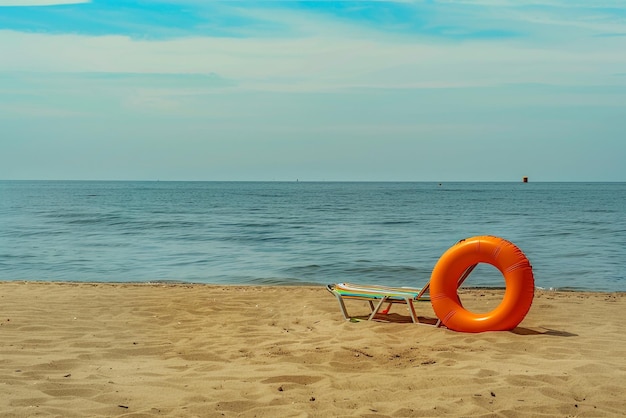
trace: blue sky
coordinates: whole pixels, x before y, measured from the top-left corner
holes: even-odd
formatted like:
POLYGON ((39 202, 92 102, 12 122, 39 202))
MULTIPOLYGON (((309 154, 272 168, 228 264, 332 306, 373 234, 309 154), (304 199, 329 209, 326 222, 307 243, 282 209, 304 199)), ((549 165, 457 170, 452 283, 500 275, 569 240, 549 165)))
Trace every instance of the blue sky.
POLYGON ((519 181, 523 175, 534 181, 626 181, 626 3, 622 0, 562 0, 540 1, 486 0, 338 2, 260 1, 106 1, 0 0, 0 179, 283 180, 519 181))

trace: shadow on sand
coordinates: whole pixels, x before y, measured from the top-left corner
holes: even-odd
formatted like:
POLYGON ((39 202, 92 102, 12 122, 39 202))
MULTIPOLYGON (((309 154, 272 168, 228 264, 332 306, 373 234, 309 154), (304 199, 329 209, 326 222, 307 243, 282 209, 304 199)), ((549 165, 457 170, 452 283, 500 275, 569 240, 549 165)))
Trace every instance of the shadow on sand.
MULTIPOLYGON (((533 335, 543 335, 559 337, 576 337, 579 335, 577 334, 564 331, 546 328, 538 329, 533 329, 522 327, 517 327, 510 331, 512 334, 532 336, 533 335)), ((394 313, 387 314, 377 314, 372 320, 376 322, 401 323, 412 323, 410 316, 401 315, 394 313)), ((435 326, 437 323, 437 318, 433 318, 421 316, 418 316, 419 323, 422 324, 435 326)), ((352 317, 351 321, 356 322, 367 321, 368 317, 366 314, 352 317)))
POLYGON ((575 337, 579 335, 564 331, 556 330, 552 329, 544 328, 544 330, 539 330, 520 327, 517 327, 510 332, 520 335, 546 335, 560 337, 575 337))

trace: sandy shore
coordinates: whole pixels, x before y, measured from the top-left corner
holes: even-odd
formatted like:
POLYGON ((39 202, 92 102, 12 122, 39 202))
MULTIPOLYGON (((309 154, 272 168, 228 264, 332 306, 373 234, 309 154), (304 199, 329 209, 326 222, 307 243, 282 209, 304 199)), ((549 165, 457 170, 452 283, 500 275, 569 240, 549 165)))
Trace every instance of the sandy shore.
MULTIPOLYGON (((556 292, 538 291, 528 316, 515 331, 466 334, 409 323, 405 306, 396 307, 390 322, 346 322, 342 317, 335 299, 322 287, 239 287, 186 285, 76 284, 0 282, 0 416, 70 416, 283 417, 544 416, 620 416, 626 412, 626 294, 556 292)), ((477 310, 500 301, 501 291, 466 290, 461 298, 477 310)), ((352 301, 347 307, 355 313, 367 311, 363 302, 352 301)), ((434 318, 430 304, 418 305, 418 314, 434 318)))

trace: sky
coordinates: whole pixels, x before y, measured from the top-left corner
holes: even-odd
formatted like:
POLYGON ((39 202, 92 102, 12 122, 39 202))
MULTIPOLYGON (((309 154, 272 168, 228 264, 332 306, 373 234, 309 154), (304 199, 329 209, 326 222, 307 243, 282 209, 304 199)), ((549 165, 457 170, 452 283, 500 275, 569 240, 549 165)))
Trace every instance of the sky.
POLYGON ((108 1, 0 0, 0 179, 85 180, 336 181, 520 181, 524 175, 532 181, 626 181, 626 0, 268 1, 148 0, 108 1))

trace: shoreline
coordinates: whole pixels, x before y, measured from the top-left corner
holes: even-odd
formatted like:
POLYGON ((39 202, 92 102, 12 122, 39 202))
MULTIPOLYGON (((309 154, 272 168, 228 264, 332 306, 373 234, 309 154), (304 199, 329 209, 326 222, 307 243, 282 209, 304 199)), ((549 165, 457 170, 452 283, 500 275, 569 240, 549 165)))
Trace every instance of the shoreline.
MULTIPOLYGON (((328 283, 323 284, 307 282, 303 283, 228 283, 210 283, 190 281, 163 280, 151 281, 79 281, 39 280, 30 280, 16 279, 14 280, 0 280, 0 285, 11 283, 22 283, 72 285, 126 285, 149 286, 195 286, 218 287, 276 287, 281 288, 285 287, 304 288, 324 288, 328 283)), ((626 295, 626 290, 596 290, 583 288, 553 287, 545 287, 535 286, 535 292, 587 293, 596 294, 611 294, 626 295)), ((506 286, 463 286, 459 290, 489 290, 502 291, 506 289, 506 286)), ((408 286, 412 288, 422 289, 417 286, 408 286)))
MULTIPOLYGON (((52 282, 0 282, 0 416, 162 416, 193 417, 357 416, 388 417, 436 416, 617 416, 626 411, 626 332, 621 319, 626 308, 626 293, 537 291, 530 313, 514 331, 468 334, 406 322, 408 313, 403 306, 392 310, 388 322, 372 321, 348 322, 343 319, 335 298, 320 286, 299 286, 52 282)), ((479 309, 501 300, 501 290, 461 289, 460 296, 479 309)), ((415 305, 419 315, 434 316, 429 303, 415 305)), ((354 300, 349 309, 356 314, 367 306, 354 300)))

